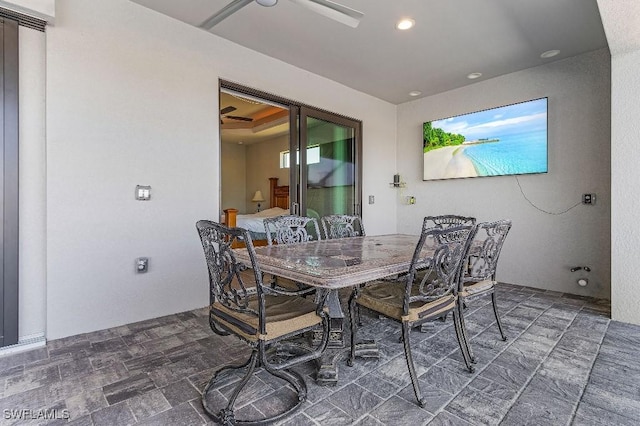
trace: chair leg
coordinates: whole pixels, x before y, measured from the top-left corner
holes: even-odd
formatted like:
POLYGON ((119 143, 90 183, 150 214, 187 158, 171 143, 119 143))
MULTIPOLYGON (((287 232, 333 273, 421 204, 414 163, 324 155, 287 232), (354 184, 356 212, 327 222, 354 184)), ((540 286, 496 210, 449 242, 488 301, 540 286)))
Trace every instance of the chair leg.
POLYGON ((241 365, 228 366, 216 371, 203 391, 202 399, 202 403, 205 413, 217 423, 225 425, 233 425, 237 424, 248 425, 261 425, 270 424, 280 420, 290 415, 301 407, 307 399, 307 387, 304 378, 298 373, 293 370, 273 368, 268 362, 260 362, 260 358, 264 358, 264 342, 260 342, 258 348, 254 349, 251 356, 248 361, 241 365), (286 382, 297 393, 297 401, 286 409, 271 417, 251 420, 236 419, 234 406, 240 393, 245 387, 258 367, 258 363, 268 373, 286 382), (247 371, 232 392, 225 407, 217 411, 209 404, 209 394, 215 387, 215 383, 221 372, 228 370, 244 368, 248 366, 247 371))
POLYGON ((403 322, 402 325, 402 338, 404 347, 405 357, 417 402, 420 407, 424 408, 427 402, 422 398, 414 363, 412 357, 410 345, 410 327, 409 323, 403 322))
MULTIPOLYGON (((363 324, 361 317, 361 308, 360 306, 356 304, 357 323, 358 327, 361 327, 363 324)), ((364 284, 357 287, 359 288, 356 291, 356 298, 359 293, 359 291, 364 288, 364 284)))
POLYGON ((246 385, 253 374, 255 370, 258 358, 258 350, 254 349, 248 361, 241 365, 237 365, 224 367, 214 373, 204 390, 202 396, 202 403, 205 413, 215 421, 222 424, 235 424, 234 404, 239 394, 246 385), (207 396, 214 386, 216 380, 222 372, 228 370, 244 368, 248 366, 247 372, 234 389, 229 399, 226 407, 215 413, 209 404, 207 396))
POLYGON ((475 371, 475 367, 472 365, 470 357, 467 350, 467 345, 465 341, 464 336, 462 329, 462 325, 460 321, 458 310, 454 308, 453 311, 453 315, 454 327, 458 341, 463 357, 467 370, 472 373, 475 371))
POLYGON ((354 289, 349 299, 348 303, 349 307, 350 325, 351 332, 350 341, 351 341, 349 359, 348 357, 347 363, 349 366, 353 366, 355 357, 356 340, 357 328, 356 315, 355 311, 357 307, 356 304, 357 293, 357 289, 354 289))
POLYGON ((507 338, 504 332, 503 326, 497 309, 496 298, 495 290, 491 295, 492 299, 493 310, 502 340, 506 342, 507 338))
POLYGON ((466 309, 466 304, 465 306, 464 300, 458 300, 457 306, 459 314, 459 321, 460 319, 462 333, 469 357, 471 362, 475 364, 477 361, 474 355, 471 347, 470 340, 466 327, 464 316, 464 309, 466 309))
MULTIPOLYGON (((279 370, 275 370, 265 365, 265 371, 289 383, 297 393, 297 403, 293 405, 288 409, 275 416, 265 420, 261 420, 256 424, 268 424, 283 419, 299 409, 305 402, 307 398, 307 387, 304 378, 298 373, 293 370, 285 369, 279 370)), ((245 421, 243 424, 247 424, 245 421)))

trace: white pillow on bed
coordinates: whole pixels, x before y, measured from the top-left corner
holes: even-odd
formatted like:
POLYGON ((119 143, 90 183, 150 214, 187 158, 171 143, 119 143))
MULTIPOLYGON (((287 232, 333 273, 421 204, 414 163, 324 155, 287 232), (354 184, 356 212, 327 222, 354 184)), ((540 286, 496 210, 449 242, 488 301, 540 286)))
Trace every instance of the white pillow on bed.
POLYGON ((278 207, 275 207, 267 209, 261 211, 254 214, 255 217, 273 217, 282 215, 289 214, 289 210, 287 209, 283 209, 278 207))

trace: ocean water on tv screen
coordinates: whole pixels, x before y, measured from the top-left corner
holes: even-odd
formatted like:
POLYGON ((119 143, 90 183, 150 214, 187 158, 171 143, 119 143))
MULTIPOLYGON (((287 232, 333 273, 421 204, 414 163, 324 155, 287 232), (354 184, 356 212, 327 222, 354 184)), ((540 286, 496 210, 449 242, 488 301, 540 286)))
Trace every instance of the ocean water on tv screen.
POLYGON ((487 143, 470 146, 465 148, 464 153, 473 163, 480 176, 489 176, 515 174, 540 173, 547 173, 547 134, 546 130, 521 134, 504 135, 500 137, 500 141, 495 143, 487 143))

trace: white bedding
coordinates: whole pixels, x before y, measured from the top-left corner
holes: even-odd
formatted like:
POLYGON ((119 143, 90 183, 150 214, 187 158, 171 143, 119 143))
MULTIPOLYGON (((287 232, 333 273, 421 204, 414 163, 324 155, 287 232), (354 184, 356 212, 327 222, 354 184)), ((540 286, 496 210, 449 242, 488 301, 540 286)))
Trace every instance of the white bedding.
POLYGON ((263 218, 272 217, 289 214, 289 210, 276 207, 273 208, 269 208, 254 214, 237 215, 237 219, 236 226, 247 229, 251 232, 264 234, 265 230, 263 222, 263 218))

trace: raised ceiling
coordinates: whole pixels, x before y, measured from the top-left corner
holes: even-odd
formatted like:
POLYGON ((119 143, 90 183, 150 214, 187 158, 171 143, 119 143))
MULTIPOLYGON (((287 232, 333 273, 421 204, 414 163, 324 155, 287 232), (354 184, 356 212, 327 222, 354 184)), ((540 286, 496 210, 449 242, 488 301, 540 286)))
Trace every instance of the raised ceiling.
MULTIPOLYGON (((352 28, 315 13, 290 1, 280 0, 276 6, 267 8, 254 3, 249 4, 214 27, 210 33, 395 104, 411 101, 410 91, 418 91, 427 96, 461 87, 475 82, 607 47, 606 40, 596 0, 404 0, 400 1, 366 0, 334 0, 344 5, 363 12, 364 16, 357 28, 352 28), (416 26, 407 32, 395 29, 396 21, 405 17, 414 18, 416 26), (561 54, 544 60, 539 54, 552 49, 559 49, 561 54), (479 80, 468 80, 467 75, 474 72, 483 73, 479 80)), ((137 3, 197 27, 231 0, 131 0, 137 3)))
POLYGON ((271 139, 289 133, 289 109, 263 102, 244 96, 232 94, 222 91, 220 95, 221 119, 221 143, 234 143, 250 145, 259 141, 271 139), (225 110, 232 108, 233 110, 225 114, 225 110))

